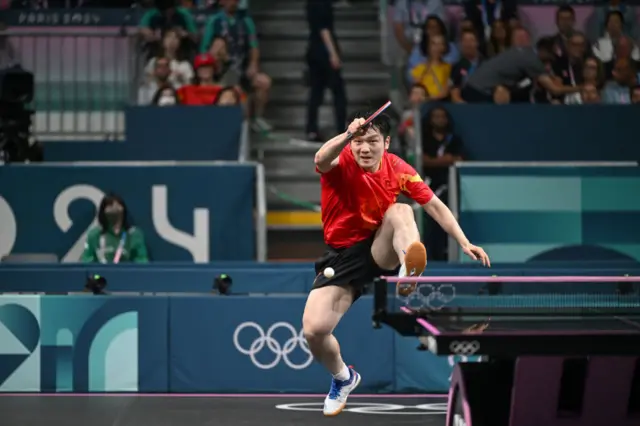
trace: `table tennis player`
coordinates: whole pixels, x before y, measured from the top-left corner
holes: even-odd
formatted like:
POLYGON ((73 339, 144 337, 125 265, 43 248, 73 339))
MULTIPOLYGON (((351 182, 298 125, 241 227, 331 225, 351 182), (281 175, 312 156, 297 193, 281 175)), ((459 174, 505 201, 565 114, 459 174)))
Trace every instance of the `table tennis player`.
MULTIPOLYGON (((483 249, 470 243, 449 209, 432 191, 411 166, 395 155, 388 152, 390 140, 390 125, 388 116, 380 114, 367 125, 365 119, 370 113, 358 114, 345 132, 324 143, 315 156, 316 171, 321 174, 321 203, 324 239, 328 249, 315 265, 317 277, 307 300, 303 316, 304 334, 313 355, 333 376, 330 390, 324 402, 324 416, 336 416, 344 409, 348 396, 359 384, 361 377, 355 370, 347 366, 341 357, 339 343, 332 333, 342 317, 363 292, 364 286, 380 275, 392 275, 399 271, 399 276, 417 277, 422 274, 426 266, 426 249, 422 244, 412 208, 406 204, 395 202, 401 192, 419 203, 430 216, 450 235, 458 242, 465 254, 489 267, 490 259, 483 249), (325 268, 332 268, 332 273, 324 274, 325 268)), ((403 283, 411 289, 416 284, 403 283)))

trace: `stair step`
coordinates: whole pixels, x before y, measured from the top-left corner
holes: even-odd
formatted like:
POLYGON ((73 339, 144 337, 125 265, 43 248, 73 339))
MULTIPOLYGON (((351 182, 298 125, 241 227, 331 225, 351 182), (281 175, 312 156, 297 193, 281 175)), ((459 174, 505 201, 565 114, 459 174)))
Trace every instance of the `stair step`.
MULTIPOLYGON (((304 29, 293 31, 289 29, 284 21, 278 28, 278 31, 264 31, 260 29, 259 34, 259 38, 261 42, 268 40, 291 41, 302 41, 307 42, 309 35, 308 30, 304 29)), ((370 29, 365 29, 349 28, 336 31, 338 40, 341 48, 346 41, 375 40, 380 41, 380 32, 378 28, 370 29)))
MULTIPOLYGON (((293 105, 306 105, 309 95, 307 87, 302 84, 302 77, 297 83, 284 79, 280 80, 276 78, 272 87, 270 98, 274 102, 293 105)), ((388 79, 378 84, 364 81, 355 81, 351 80, 346 82, 347 101, 356 104, 365 104, 379 96, 385 96, 388 92, 388 79)), ((332 95, 330 90, 326 89, 325 95, 324 105, 333 105, 332 95)))
POLYGON ((265 156, 272 155, 308 156, 313 156, 321 145, 321 143, 314 143, 310 142, 304 143, 290 143, 290 139, 297 139, 301 136, 293 132, 284 132, 275 136, 281 138, 281 141, 273 141, 257 143, 253 143, 252 150, 264 152, 265 156))
POLYGON ((288 211, 269 211, 267 214, 267 228, 270 229, 321 229, 322 227, 321 212, 298 210, 290 210, 288 211))
MULTIPOLYGON (((265 52, 266 57, 290 58, 303 61, 307 50, 307 41, 304 37, 303 39, 281 40, 283 39, 261 39, 260 44, 260 48, 261 52, 265 52)), ((380 40, 378 36, 377 38, 351 39, 340 41, 340 47, 346 56, 352 57, 351 52, 357 53, 357 58, 380 58, 381 54, 380 40)))
POLYGON ((290 208, 294 207, 295 203, 289 202, 273 192, 274 188, 280 194, 284 194, 287 198, 317 205, 320 205, 320 179, 318 173, 314 173, 302 179, 295 176, 287 176, 284 180, 272 179, 267 178, 267 184, 271 189, 267 194, 267 205, 278 204, 278 205, 289 204, 290 208))
MULTIPOLYGON (((267 58, 261 61, 261 69, 266 73, 272 77, 276 77, 289 78, 293 76, 300 78, 307 67, 305 61, 295 60, 271 60, 267 58)), ((368 72, 378 73, 386 78, 388 75, 387 67, 378 60, 366 61, 348 60, 342 64, 343 74, 350 76, 356 75, 360 76, 368 72)))
MULTIPOLYGON (((309 29, 306 19, 302 20, 287 18, 274 18, 256 22, 256 26, 260 37, 266 35, 283 34, 281 35, 300 33, 308 35, 309 29)), ((375 33, 374 36, 380 37, 379 23, 377 19, 367 20, 352 20, 344 19, 335 22, 335 31, 339 40, 351 37, 352 31, 362 31, 366 30, 375 33)))
POLYGON ((293 229, 289 230, 269 230, 267 238, 269 260, 287 260, 314 261, 320 257, 326 250, 326 246, 324 243, 322 228, 318 229, 308 230, 293 229))
MULTIPOLYGON (((306 124, 306 119, 307 110, 306 106, 291 106, 283 105, 279 106, 273 105, 266 110, 265 118, 272 121, 286 121, 299 126, 295 127, 288 126, 283 129, 297 128, 306 124)), ((326 105, 322 105, 319 110, 318 118, 321 126, 335 126, 334 110, 332 106, 326 105)), ((371 106, 367 104, 349 104, 347 112, 351 114, 357 111, 370 110, 371 106)), ((344 126, 341 123, 341 128, 344 126)))
MULTIPOLYGON (((265 10, 254 10, 253 4, 251 14, 256 23, 263 21, 270 20, 282 19, 299 20, 306 23, 306 12, 305 8, 301 3, 301 7, 293 8, 292 5, 285 9, 271 6, 273 5, 269 1, 269 9, 265 10)), ((377 21, 379 15, 377 7, 363 5, 363 7, 359 7, 347 9, 334 8, 334 22, 346 21, 350 22, 357 21, 377 21)))

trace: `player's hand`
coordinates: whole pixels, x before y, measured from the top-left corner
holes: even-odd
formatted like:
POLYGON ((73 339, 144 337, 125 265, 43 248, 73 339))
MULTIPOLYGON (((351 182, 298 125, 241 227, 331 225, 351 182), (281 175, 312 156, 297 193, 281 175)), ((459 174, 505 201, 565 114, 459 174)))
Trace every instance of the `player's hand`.
POLYGON ((360 136, 366 133, 366 129, 362 128, 362 125, 367 121, 363 118, 357 118, 350 124, 349 125, 347 131, 355 137, 356 136, 360 136))
POLYGON ((341 67, 341 61, 339 56, 337 55, 331 55, 330 58, 330 63, 333 69, 335 70, 339 70, 341 67))
POLYGON ((480 260, 484 266, 491 266, 489 257, 486 253, 482 248, 470 243, 462 247, 463 252, 473 260, 480 260))

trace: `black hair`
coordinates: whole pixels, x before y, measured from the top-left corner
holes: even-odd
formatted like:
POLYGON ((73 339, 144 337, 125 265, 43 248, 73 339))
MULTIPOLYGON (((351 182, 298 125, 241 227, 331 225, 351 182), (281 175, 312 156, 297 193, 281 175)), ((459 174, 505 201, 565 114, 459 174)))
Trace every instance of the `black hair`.
POLYGON ((619 11, 617 10, 612 10, 608 12, 605 21, 605 26, 608 26, 610 19, 614 16, 618 16, 620 19, 622 24, 624 25, 625 23, 624 15, 619 11))
POLYGON ((446 133, 451 134, 453 133, 454 125, 452 116, 449 112, 444 106, 440 105, 436 105, 428 111, 426 119, 423 121, 424 125, 423 129, 424 135, 428 135, 432 134, 433 130, 433 126, 432 122, 433 118, 433 115, 436 110, 439 110, 444 112, 447 118, 447 125, 445 129, 446 133))
POLYGON ((176 104, 179 104, 179 97, 178 97, 176 89, 170 84, 164 84, 159 87, 158 88, 154 94, 151 103, 151 105, 158 105, 158 103, 161 97, 164 90, 171 90, 172 93, 176 100, 176 104))
MULTIPOLYGON (((390 135, 391 125, 391 121, 390 117, 383 112, 375 118, 374 118, 370 124, 371 127, 380 132, 385 139, 390 135)), ((351 122, 357 118, 362 118, 366 119, 375 113, 375 110, 368 110, 363 111, 358 111, 353 114, 349 122, 351 122)))
POLYGON ((567 12, 571 13, 572 16, 575 17, 575 10, 569 5, 565 4, 558 7, 558 8, 556 11, 556 22, 561 12, 567 12))
POLYGON ((553 53, 555 45, 555 42, 553 38, 548 36, 546 37, 541 37, 536 44, 536 49, 539 51, 544 51, 548 53, 553 53))
POLYGON ((444 39, 445 47, 445 51, 443 52, 443 56, 450 53, 450 49, 449 38, 447 28, 443 20, 439 16, 435 15, 429 15, 426 19, 422 31, 422 41, 420 45, 420 49, 422 53, 425 57, 428 56, 429 39, 429 35, 427 31, 427 23, 430 21, 436 21, 440 29, 441 34, 444 39))
POLYGON ((218 105, 221 99, 223 94, 227 92, 230 92, 234 94, 236 100, 236 104, 240 104, 241 102, 241 95, 237 89, 235 87, 231 86, 226 86, 219 91, 215 98, 213 103, 214 105, 218 105))
POLYGON ((128 220, 128 212, 127 207, 123 199, 118 195, 112 192, 110 192, 103 198, 100 204, 98 211, 98 221, 101 228, 101 232, 103 233, 107 232, 109 227, 106 217, 105 210, 107 206, 117 203, 121 205, 123 209, 123 215, 122 230, 128 231, 131 226, 128 220))

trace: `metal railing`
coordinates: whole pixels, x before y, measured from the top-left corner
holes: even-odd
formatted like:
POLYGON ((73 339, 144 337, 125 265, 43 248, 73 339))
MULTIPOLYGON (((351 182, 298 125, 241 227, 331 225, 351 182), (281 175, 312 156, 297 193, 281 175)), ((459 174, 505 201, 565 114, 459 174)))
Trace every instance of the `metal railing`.
POLYGON ((143 67, 143 58, 137 36, 124 31, 117 33, 110 31, 74 32, 61 30, 35 31, 10 30, 0 33, 0 37, 5 37, 15 53, 15 61, 35 76, 35 96, 31 108, 35 110, 34 131, 37 137, 44 140, 113 140, 122 139, 124 132, 124 107, 135 103, 143 67))

